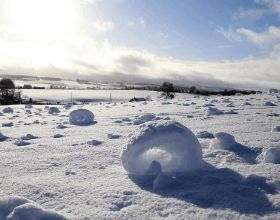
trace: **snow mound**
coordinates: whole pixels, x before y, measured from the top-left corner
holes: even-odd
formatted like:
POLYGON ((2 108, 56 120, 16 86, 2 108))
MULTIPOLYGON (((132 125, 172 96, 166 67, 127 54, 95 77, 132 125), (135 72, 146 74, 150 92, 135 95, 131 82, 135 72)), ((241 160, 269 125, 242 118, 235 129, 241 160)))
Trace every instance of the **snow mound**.
POLYGON ((121 156, 122 164, 124 168, 128 173, 138 175, 143 175, 147 174, 151 166, 156 162, 159 164, 163 173, 178 173, 197 169, 202 166, 202 148, 195 135, 185 126, 177 122, 169 121, 171 122, 163 121, 152 122, 141 127, 139 133, 134 136, 132 136, 121 156))
POLYGON ((207 111, 206 112, 206 116, 219 115, 223 115, 224 113, 224 112, 216 108, 212 107, 208 107, 207 111))
POLYGON ((249 102, 245 102, 244 105, 252 106, 250 105, 253 105, 249 102))
POLYGON ((147 122, 152 121, 156 119, 156 116, 153 114, 145 114, 136 119, 133 123, 135 125, 139 125, 147 122))
POLYGON ((26 135, 21 137, 21 140, 29 140, 36 139, 39 137, 35 136, 31 135, 32 134, 28 134, 26 135))
POLYGON ((51 114, 56 114, 60 112, 60 110, 56 107, 49 107, 48 109, 48 113, 51 114))
POLYGON ((210 148, 215 149, 220 149, 227 150, 231 149, 237 144, 235 140, 235 137, 227 133, 223 132, 219 132, 214 134, 215 139, 212 140, 210 144, 210 148))
POLYGON ((54 134, 53 138, 59 138, 64 137, 62 134, 54 134))
POLYGON ((7 107, 3 109, 2 112, 5 113, 13 113, 14 112, 13 108, 9 107, 7 107))
POLYGON ((107 137, 110 139, 117 139, 121 137, 121 135, 116 134, 112 134, 110 133, 106 135, 108 136, 107 137))
POLYGON ((102 144, 104 142, 97 140, 92 140, 87 142, 88 145, 97 146, 102 144))
POLYGON ((270 88, 267 93, 270 94, 276 94, 280 92, 279 90, 274 88, 270 88))
POLYGON ((94 122, 94 115, 91 111, 84 109, 79 109, 72 111, 69 115, 69 120, 70 124, 80 126, 85 126, 92 125, 94 122))
POLYGON ((229 111, 224 112, 224 114, 238 114, 238 112, 233 110, 229 110, 229 111))
POLYGON ((196 135, 197 138, 214 138, 214 135, 211 133, 207 131, 199 131, 196 135))
POLYGON ((8 122, 6 123, 2 123, 2 127, 13 127, 14 123, 13 125, 13 122, 8 122))
POLYGON ((259 156, 257 159, 262 162, 267 163, 280 164, 280 148, 278 147, 272 147, 270 148, 265 151, 260 155, 259 156))
POLYGON ((71 103, 67 103, 69 104, 65 104, 64 107, 63 105, 64 109, 69 110, 72 106, 72 104, 71 103))
POLYGON ((263 103, 263 106, 277 106, 277 105, 270 101, 267 101, 263 103))
POLYGON ((272 131, 273 132, 280 132, 280 126, 277 126, 273 128, 272 131))
POLYGON ((9 197, 0 199, 0 219, 3 220, 66 220, 66 218, 59 214, 51 211, 48 211, 31 201, 24 198, 18 197, 12 196, 14 197, 9 197))
POLYGON ((0 132, 0 142, 2 142, 6 140, 7 138, 8 140, 8 137, 4 135, 0 132))
POLYGON ((16 146, 23 146, 30 145, 30 143, 20 139, 21 140, 17 140, 15 143, 16 146))
POLYGON ((60 124, 55 128, 62 129, 66 129, 68 127, 62 124, 60 124))
POLYGON ((30 104, 26 104, 25 107, 25 108, 30 109, 34 107, 30 104))

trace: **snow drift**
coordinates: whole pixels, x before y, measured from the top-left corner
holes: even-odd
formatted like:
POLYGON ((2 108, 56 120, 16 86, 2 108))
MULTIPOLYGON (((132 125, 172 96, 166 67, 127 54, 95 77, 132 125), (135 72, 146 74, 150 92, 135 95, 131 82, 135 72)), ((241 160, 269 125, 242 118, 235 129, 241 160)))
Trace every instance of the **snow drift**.
POLYGON ((80 126, 85 126, 92 125, 94 122, 94 115, 91 111, 84 109, 79 109, 72 111, 69 115, 69 120, 70 124, 80 126))
POLYGON ((7 220, 66 220, 66 218, 59 214, 51 211, 48 211, 31 201, 24 198, 18 197, 12 196, 14 197, 9 197, 1 199, 0 200, 0 219, 7 220))
POLYGON ((154 167, 159 167, 161 173, 176 173, 188 171, 201 168, 202 164, 202 148, 195 135, 185 126, 177 122, 157 121, 159 122, 151 122, 141 127, 140 132, 131 138, 121 156, 122 164, 124 168, 129 174, 140 175, 144 175, 153 171, 154 173, 154 167))

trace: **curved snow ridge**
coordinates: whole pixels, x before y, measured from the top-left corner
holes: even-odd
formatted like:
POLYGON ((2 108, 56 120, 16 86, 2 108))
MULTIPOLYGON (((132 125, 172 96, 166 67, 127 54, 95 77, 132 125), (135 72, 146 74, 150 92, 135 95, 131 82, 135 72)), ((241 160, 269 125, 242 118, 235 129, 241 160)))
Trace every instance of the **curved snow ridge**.
POLYGON ((122 164, 124 168, 129 174, 140 175, 149 174, 155 163, 160 168, 160 172, 165 173, 179 173, 198 169, 202 167, 202 148, 196 137, 192 132, 192 131, 180 123, 172 121, 162 121, 151 122, 143 125, 138 133, 131 138, 121 156, 122 164))
POLYGON ((90 111, 86 109, 76 109, 78 110, 73 110, 69 115, 69 120, 70 124, 80 126, 86 126, 93 125, 95 123, 94 118, 94 114, 90 111))
POLYGON ((263 153, 258 156, 257 160, 261 162, 265 163, 280 164, 280 147, 273 147, 269 148, 263 152, 263 153))
POLYGON ((8 197, 0 199, 0 219, 7 220, 25 220, 29 219, 36 220, 65 220, 67 219, 63 216, 55 212, 46 210, 34 202, 24 198, 15 196, 10 196, 12 197, 8 197))

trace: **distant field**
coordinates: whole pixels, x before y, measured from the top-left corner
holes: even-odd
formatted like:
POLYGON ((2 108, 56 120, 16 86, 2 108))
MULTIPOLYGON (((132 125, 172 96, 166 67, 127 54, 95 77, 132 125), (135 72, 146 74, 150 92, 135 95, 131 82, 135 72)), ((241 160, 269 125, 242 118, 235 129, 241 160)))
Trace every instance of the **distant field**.
POLYGON ((145 97, 150 96, 151 98, 156 97, 160 94, 157 92, 146 91, 132 90, 48 90, 50 89, 42 90, 31 89, 29 90, 22 90, 22 94, 24 98, 31 98, 35 101, 64 102, 71 102, 71 94, 72 92, 73 102, 106 102, 110 100, 110 93, 112 97, 112 100, 116 102, 123 101, 128 101, 134 97, 145 97))

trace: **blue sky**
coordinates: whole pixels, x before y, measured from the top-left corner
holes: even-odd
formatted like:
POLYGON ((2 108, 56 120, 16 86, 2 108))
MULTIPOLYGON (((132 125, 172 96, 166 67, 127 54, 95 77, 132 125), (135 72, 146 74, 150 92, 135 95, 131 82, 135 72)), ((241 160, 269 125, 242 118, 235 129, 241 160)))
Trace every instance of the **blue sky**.
POLYGON ((183 84, 201 84, 217 86, 252 87, 280 87, 280 0, 0 0, 0 73, 17 74, 50 75, 68 78, 81 78, 96 79, 101 76, 120 80, 125 79, 147 81, 159 81, 168 80, 183 84))
POLYGON ((253 12, 260 10, 270 10, 269 5, 258 3, 253 0, 234 0, 229 1, 213 0, 209 1, 199 0, 115 0, 110 1, 99 1, 87 8, 87 12, 93 19, 97 18, 103 20, 114 21, 115 29, 113 33, 103 33, 98 37, 103 38, 105 37, 115 44, 128 46, 139 49, 145 49, 162 55, 175 57, 180 59, 205 60, 238 59, 250 56, 261 56, 266 52, 264 48, 260 48, 253 44, 249 44, 246 40, 233 31, 239 28, 247 28, 259 32, 264 31, 271 25, 280 26, 279 16, 275 12, 270 12, 263 16, 254 15, 253 12), (132 21, 136 22, 140 20, 144 21, 144 25, 138 25, 131 28, 126 24, 132 21), (233 39, 228 39, 219 32, 220 29, 231 34, 233 39), (252 12, 252 15, 242 16, 247 11, 252 12))

